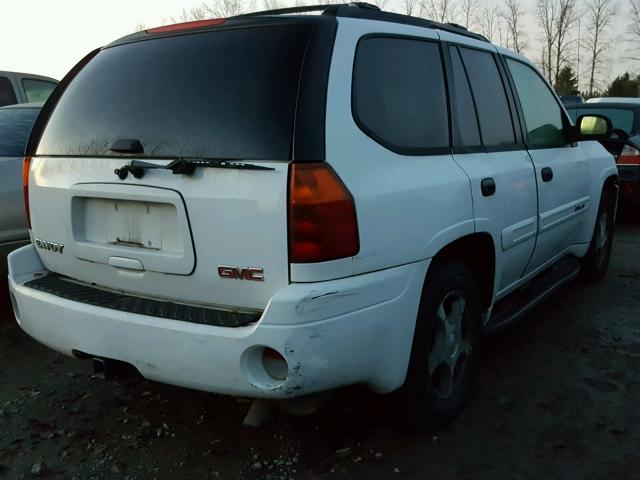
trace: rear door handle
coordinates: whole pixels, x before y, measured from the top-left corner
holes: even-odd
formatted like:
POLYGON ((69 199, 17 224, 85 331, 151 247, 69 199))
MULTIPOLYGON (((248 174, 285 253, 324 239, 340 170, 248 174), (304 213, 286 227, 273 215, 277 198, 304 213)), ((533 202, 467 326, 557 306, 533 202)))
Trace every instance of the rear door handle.
POLYGON ((481 181, 481 191, 483 195, 483 196, 488 197, 486 196, 491 196, 495 193, 496 189, 496 185, 495 182, 493 178, 486 178, 481 181))
POLYGON ((544 182, 548 182, 552 180, 553 178, 553 170, 549 167, 544 167, 541 171, 541 175, 543 183, 544 182))

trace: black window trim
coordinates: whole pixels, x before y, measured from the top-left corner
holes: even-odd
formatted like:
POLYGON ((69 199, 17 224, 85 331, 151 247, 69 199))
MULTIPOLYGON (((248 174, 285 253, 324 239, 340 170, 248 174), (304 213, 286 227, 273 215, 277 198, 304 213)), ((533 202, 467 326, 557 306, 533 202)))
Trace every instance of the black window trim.
POLYGON ((395 34, 387 33, 369 33, 360 37, 356 45, 354 58, 352 67, 351 84, 351 114, 354 121, 360 130, 372 140, 391 152, 404 156, 422 156, 447 155, 452 153, 452 131, 450 91, 447 72, 443 52, 443 42, 437 38, 431 38, 412 35, 395 34), (356 65, 359 53, 359 49, 361 42, 372 38, 383 38, 400 39, 418 41, 433 43, 438 46, 443 74, 446 101, 448 134, 448 146, 442 147, 413 148, 394 145, 386 141, 366 127, 359 117, 355 105, 356 94, 355 91, 355 81, 356 65))
POLYGON ((308 41, 302 61, 300 76, 294 112, 294 122, 292 134, 291 156, 292 161, 303 162, 311 162, 324 161, 326 157, 326 118, 330 70, 337 31, 337 20, 330 19, 314 22, 309 33, 308 41))
POLYGON ((555 148, 576 147, 577 143, 570 142, 568 138, 568 132, 572 125, 572 123, 566 112, 564 107, 553 90, 550 86, 545 78, 529 63, 518 58, 502 54, 500 54, 504 69, 515 98, 525 146, 529 150, 553 149, 555 148), (533 146, 528 143, 528 134, 522 108, 515 84, 506 60, 511 60, 519 63, 527 67, 538 76, 551 94, 559 108, 561 113, 561 117, 563 125, 563 134, 565 141, 562 145, 543 145, 533 146))
MULTIPOLYGON (((471 146, 460 144, 453 144, 453 153, 459 154, 470 153, 484 153, 499 152, 518 151, 526 149, 521 128, 520 120, 517 114, 517 104, 513 97, 508 78, 501 63, 500 56, 497 52, 489 49, 482 48, 462 42, 443 41, 443 47, 446 47, 447 56, 449 53, 448 48, 455 48, 459 51, 460 48, 479 51, 491 55, 495 61, 498 72, 502 82, 508 106, 514 137, 514 143, 506 145, 484 145, 474 94, 471 88, 471 93, 473 100, 482 145, 478 146, 471 146)), ((466 67, 461 53, 459 53, 466 74, 467 74, 466 67)), ((470 86, 470 82, 467 75, 467 80, 470 86)), ((452 68, 452 63, 447 66, 452 68)))
POLYGON ((461 61, 471 96, 473 107, 473 114, 475 117, 478 130, 478 136, 480 140, 480 145, 469 146, 465 145, 461 138, 458 138, 462 129, 458 121, 457 110, 458 99, 455 93, 453 82, 455 82, 453 68, 453 62, 451 56, 451 49, 455 49, 459 56, 458 46, 445 41, 442 43, 447 74, 447 78, 452 85, 447 87, 451 93, 450 97, 451 109, 450 121, 451 127, 451 144, 453 153, 470 153, 473 151, 480 150, 484 151, 482 136, 475 98, 471 89, 470 84, 464 63, 461 61))

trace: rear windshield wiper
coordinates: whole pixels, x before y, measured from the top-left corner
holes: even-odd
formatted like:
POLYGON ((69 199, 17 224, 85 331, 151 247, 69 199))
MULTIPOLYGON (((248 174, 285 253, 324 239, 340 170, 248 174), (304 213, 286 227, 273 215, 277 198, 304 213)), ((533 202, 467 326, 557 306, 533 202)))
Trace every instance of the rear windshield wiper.
POLYGON ((139 160, 132 160, 131 163, 115 170, 114 173, 122 180, 126 179, 129 172, 136 178, 142 178, 146 169, 163 169, 170 170, 175 174, 192 175, 197 167, 208 168, 218 168, 248 170, 260 170, 264 171, 275 170, 274 168, 234 160, 218 159, 196 158, 185 158, 177 158, 166 165, 161 165, 139 160))

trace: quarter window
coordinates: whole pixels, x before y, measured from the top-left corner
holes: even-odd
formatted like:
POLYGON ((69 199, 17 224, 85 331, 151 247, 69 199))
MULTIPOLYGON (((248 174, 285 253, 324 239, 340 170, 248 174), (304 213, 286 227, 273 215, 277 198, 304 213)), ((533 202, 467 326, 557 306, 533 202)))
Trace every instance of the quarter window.
POLYGON ((563 126, 563 113, 558 103, 547 85, 537 73, 530 67, 518 61, 507 59, 507 63, 513 79, 523 112, 527 134, 527 145, 533 147, 550 147, 561 146, 566 143, 563 126))
POLYGON ((510 110, 504 86, 494 56, 490 53, 474 49, 460 48, 462 57, 470 83, 480 123, 480 128, 483 144, 489 147, 515 144, 515 137, 510 110))
POLYGON ((398 153, 412 155, 435 153, 433 149, 449 149, 449 124, 445 83, 439 44, 433 42, 403 38, 371 37, 360 41, 356 54, 353 83, 353 111, 355 120, 363 131, 380 144, 398 153))

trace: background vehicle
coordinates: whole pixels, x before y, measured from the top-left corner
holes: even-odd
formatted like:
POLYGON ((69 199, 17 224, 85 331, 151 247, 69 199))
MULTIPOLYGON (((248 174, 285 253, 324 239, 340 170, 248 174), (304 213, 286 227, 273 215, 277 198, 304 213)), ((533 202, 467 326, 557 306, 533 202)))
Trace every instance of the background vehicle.
MULTIPOLYGON (((55 107, 42 113, 28 145, 25 161, 28 210, 34 244, 11 254, 9 280, 16 318, 25 331, 48 346, 77 357, 130 363, 145 377, 197 389, 258 398, 286 399, 352 384, 363 384, 378 392, 398 391, 405 411, 414 422, 433 424, 450 420, 468 400, 477 368, 481 335, 514 322, 553 291, 580 274, 592 282, 604 276, 611 251, 617 172, 613 158, 602 146, 573 126, 549 85, 526 59, 459 27, 381 11, 367 4, 329 6, 318 16, 254 15, 160 27, 126 37, 88 55, 56 89, 55 107)), ((606 119, 591 116, 602 137, 610 132, 606 119)))
POLYGON ((41 108, 41 104, 22 104, 0 108, 0 275, 6 275, 6 257, 9 252, 29 242, 29 234, 26 223, 22 185, 22 166, 25 147, 33 124, 41 108))
POLYGON ((584 99, 579 95, 565 95, 559 97, 562 103, 567 107, 578 104, 580 104, 584 103, 584 99))
POLYGON ((39 75, 5 71, 0 71, 0 107, 21 103, 42 103, 46 101, 48 97, 58 84, 58 81, 49 77, 39 75))
POLYGON ((626 97, 595 97, 587 100, 586 103, 631 103, 640 104, 640 98, 626 97))
POLYGON ((614 137, 600 141, 607 150, 615 156, 619 174, 618 182, 620 186, 620 207, 624 214, 640 218, 640 102, 623 102, 599 102, 595 105, 589 103, 566 108, 573 121, 582 115, 595 114, 605 115, 612 121, 613 127, 618 133, 614 137))

